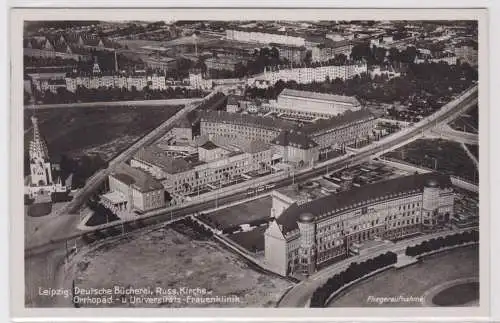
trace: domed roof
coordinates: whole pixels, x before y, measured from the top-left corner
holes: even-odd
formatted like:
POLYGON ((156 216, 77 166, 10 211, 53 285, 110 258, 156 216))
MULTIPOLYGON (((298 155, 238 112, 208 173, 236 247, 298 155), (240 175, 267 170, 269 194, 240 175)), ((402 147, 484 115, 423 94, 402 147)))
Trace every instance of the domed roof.
POLYGON ((310 223, 314 221, 315 217, 313 214, 309 213, 304 213, 299 216, 299 221, 303 223, 310 223))
POLYGON ((438 187, 439 185, 439 183, 434 179, 428 179, 425 184, 426 187, 438 187))

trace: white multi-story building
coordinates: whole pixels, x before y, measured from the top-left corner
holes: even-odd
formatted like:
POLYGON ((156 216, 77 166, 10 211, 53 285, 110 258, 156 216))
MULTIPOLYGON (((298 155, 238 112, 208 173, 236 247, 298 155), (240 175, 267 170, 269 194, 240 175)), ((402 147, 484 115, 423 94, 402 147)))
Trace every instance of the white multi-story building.
POLYGON ((278 96, 277 101, 277 105, 272 109, 279 113, 283 113, 289 115, 303 116, 317 118, 330 118, 337 115, 342 114, 346 111, 356 111, 361 109, 361 105, 357 98, 337 95, 288 89, 284 89, 278 96))
POLYGON ((287 35, 283 33, 279 33, 265 32, 254 30, 241 30, 228 29, 226 32, 226 39, 244 42, 250 42, 268 44, 273 43, 286 45, 293 46, 306 46, 306 39, 301 36, 297 36, 287 35))
POLYGON ((314 62, 324 62, 335 58, 336 55, 342 54, 349 58, 352 50, 353 44, 350 40, 343 40, 341 41, 327 41, 324 43, 314 47, 312 47, 311 52, 311 60, 314 62))
POLYGON ((173 158, 156 146, 141 149, 131 161, 131 165, 142 169, 153 175, 157 179, 161 180, 162 184, 169 193, 176 194, 187 194, 196 192, 207 184, 218 185, 222 184, 231 180, 233 176, 242 174, 248 172, 266 169, 271 165, 272 151, 270 145, 260 142, 255 141, 250 145, 239 151, 229 151, 216 145, 211 142, 206 143, 197 149, 202 158, 196 162, 192 163, 180 158, 173 158))
POLYGON ((274 191, 271 214, 274 218, 265 233, 265 257, 267 262, 274 270, 282 275, 290 275, 296 273, 310 275, 322 264, 340 259, 350 254, 352 245, 376 238, 389 239, 398 239, 421 232, 431 231, 448 222, 453 212, 454 197, 450 176, 428 173, 403 177, 364 186, 314 200, 309 200, 290 191, 274 191))
POLYGON ((356 75, 359 75, 367 72, 367 66, 365 62, 345 65, 334 65, 314 67, 285 68, 281 69, 269 70, 266 68, 263 74, 251 80, 255 83, 258 80, 268 81, 269 83, 274 84, 279 80, 286 82, 290 81, 294 81, 300 84, 305 84, 315 82, 323 82, 328 78, 331 80, 338 78, 344 80, 352 78, 356 75))
POLYGON ((105 87, 126 88, 130 90, 134 87, 138 90, 142 90, 148 85, 150 89, 163 90, 167 89, 166 80, 165 75, 155 74, 138 73, 136 74, 127 75, 121 74, 112 74, 108 75, 98 74, 89 74, 67 75, 65 78, 67 90, 73 92, 77 89, 78 86, 92 89, 96 89, 100 87, 105 87))
MULTIPOLYGON (((295 124, 279 118, 256 116, 247 114, 231 113, 220 111, 205 112, 201 117, 200 128, 201 136, 216 137, 223 137, 235 140, 241 138, 248 140, 257 140, 269 143, 275 143, 278 136, 283 130, 290 130, 296 128, 295 124)), ((300 129, 301 133, 305 135, 317 144, 320 151, 330 151, 354 143, 358 140, 365 139, 372 133, 377 121, 377 117, 365 109, 354 111, 348 111, 343 114, 327 119, 322 119, 303 125, 300 129)))

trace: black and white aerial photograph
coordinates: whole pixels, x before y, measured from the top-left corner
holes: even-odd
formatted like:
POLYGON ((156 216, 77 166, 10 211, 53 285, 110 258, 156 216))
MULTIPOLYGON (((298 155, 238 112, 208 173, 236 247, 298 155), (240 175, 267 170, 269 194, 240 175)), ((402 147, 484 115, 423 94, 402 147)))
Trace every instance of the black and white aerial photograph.
POLYGON ((22 35, 24 105, 16 108, 22 114, 23 138, 23 168, 24 214, 13 215, 24 220, 24 264, 23 303, 26 308, 303 308, 467 308, 480 306, 479 187, 479 115, 488 105, 478 105, 478 20, 375 20, 338 20, 343 16, 332 16, 332 20, 230 20, 220 20, 24 20, 22 35))

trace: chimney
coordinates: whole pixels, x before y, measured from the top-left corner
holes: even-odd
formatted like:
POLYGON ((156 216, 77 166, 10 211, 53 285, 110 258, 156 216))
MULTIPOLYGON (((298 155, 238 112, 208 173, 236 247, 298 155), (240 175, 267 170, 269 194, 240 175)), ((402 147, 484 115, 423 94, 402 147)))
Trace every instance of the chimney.
POLYGON ((117 59, 116 48, 114 51, 115 70, 115 72, 119 72, 119 68, 117 59))

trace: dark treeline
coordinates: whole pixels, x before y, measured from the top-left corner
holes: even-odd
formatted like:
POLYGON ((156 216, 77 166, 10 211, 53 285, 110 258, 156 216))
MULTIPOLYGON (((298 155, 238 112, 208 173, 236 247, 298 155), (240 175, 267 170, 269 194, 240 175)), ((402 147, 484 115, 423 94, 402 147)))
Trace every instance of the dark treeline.
POLYGON ((476 229, 471 231, 467 231, 460 233, 455 234, 428 240, 414 246, 407 246, 405 253, 408 256, 415 257, 420 255, 426 253, 438 250, 442 248, 465 244, 471 242, 479 242, 479 233, 476 229))
MULTIPOLYGON (((49 90, 43 92, 36 91, 35 95, 37 102, 44 104, 58 104, 84 102, 117 101, 150 100, 195 98, 203 97, 207 93, 199 89, 192 89, 181 87, 170 87, 165 90, 153 89, 146 87, 141 91, 133 87, 129 90, 126 88, 104 87, 96 89, 90 89, 79 86, 74 93, 67 90, 63 87, 58 88, 55 94, 49 90)), ((26 91, 24 96, 25 104, 30 104, 31 97, 26 91)))

